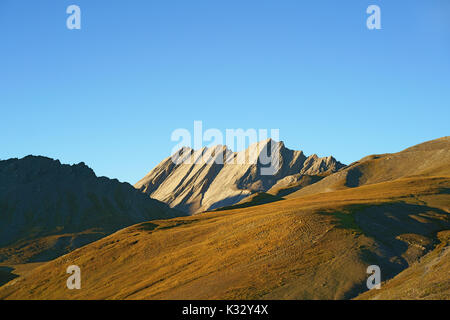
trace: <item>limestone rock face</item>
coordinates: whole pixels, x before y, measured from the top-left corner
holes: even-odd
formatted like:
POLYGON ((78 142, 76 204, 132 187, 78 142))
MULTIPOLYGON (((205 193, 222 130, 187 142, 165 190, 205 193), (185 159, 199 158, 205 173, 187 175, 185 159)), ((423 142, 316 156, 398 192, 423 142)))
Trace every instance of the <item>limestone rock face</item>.
POLYGON ((280 180, 292 175, 313 175, 328 172, 335 172, 345 166, 332 157, 320 158, 315 155, 308 157, 301 151, 296 151, 286 148, 283 143, 269 139, 251 145, 248 149, 238 152, 233 152, 225 146, 218 146, 196 150, 184 148, 174 155, 164 160, 135 185, 135 187, 153 198, 164 202, 173 207, 191 214, 235 204, 253 193, 267 191, 280 180), (180 164, 173 159, 185 159, 180 164))

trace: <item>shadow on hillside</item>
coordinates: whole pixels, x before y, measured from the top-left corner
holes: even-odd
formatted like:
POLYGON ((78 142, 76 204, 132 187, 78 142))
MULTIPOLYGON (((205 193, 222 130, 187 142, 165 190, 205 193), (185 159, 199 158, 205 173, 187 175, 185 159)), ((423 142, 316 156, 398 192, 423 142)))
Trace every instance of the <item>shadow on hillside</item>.
POLYGON ((244 203, 236 204, 228 206, 220 207, 216 209, 215 209, 211 211, 221 211, 237 209, 251 207, 264 204, 275 202, 282 200, 284 200, 284 198, 265 193, 258 193, 260 194, 255 194, 254 198, 250 201, 244 203))
POLYGON ((188 225, 193 223, 197 220, 181 221, 172 221, 168 220, 166 221, 159 223, 161 224, 157 224, 150 222, 142 223, 136 227, 140 230, 145 231, 150 231, 161 230, 170 229, 178 227, 185 225, 188 225))
MULTIPOLYGON (((376 244, 376 251, 361 247, 361 257, 368 265, 378 265, 381 269, 383 282, 392 278, 430 251, 438 243, 437 232, 450 228, 450 215, 443 210, 423 205, 411 204, 403 202, 396 202, 387 204, 350 207, 348 213, 333 213, 338 219, 338 227, 357 231, 375 240, 376 244)), ((366 282, 356 286, 346 294, 346 298, 352 298, 363 292, 367 291, 366 282)))
POLYGON ((249 195, 237 195, 235 196, 231 196, 219 201, 214 203, 208 210, 209 211, 220 211, 224 209, 222 208, 229 207, 230 207, 247 197, 249 195))
POLYGON ((147 223, 142 223, 137 226, 138 229, 140 230, 147 231, 151 231, 155 230, 158 226, 159 225, 149 222, 145 222, 147 223))
POLYGON ((347 173, 346 178, 345 186, 352 188, 358 187, 360 184, 360 178, 362 177, 362 173, 359 168, 351 168, 353 169, 349 169, 347 173))
POLYGON ((12 280, 20 276, 17 276, 19 275, 13 274, 14 269, 10 267, 2 266, 0 266, 0 286, 2 286, 12 280))

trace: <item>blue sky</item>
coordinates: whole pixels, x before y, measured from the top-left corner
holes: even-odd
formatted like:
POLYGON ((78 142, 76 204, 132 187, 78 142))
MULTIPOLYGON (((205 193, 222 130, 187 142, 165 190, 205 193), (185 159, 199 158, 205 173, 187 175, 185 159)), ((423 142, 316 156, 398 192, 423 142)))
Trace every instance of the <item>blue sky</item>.
POLYGON ((87 0, 42 0, 38 1, 2 0, 0 4, 0 117, 1 126, 0 160, 34 154, 60 159, 64 163, 86 162, 99 175, 134 183, 170 153, 176 143, 170 140, 171 133, 178 128, 193 130, 193 120, 201 120, 205 128, 280 129, 280 137, 289 148, 303 150, 307 154, 332 155, 342 162, 349 163, 369 154, 399 151, 412 145, 449 134, 450 104, 450 0, 411 1, 351 0, 346 1, 252 0, 139 0, 121 1, 87 0), (80 6, 82 14, 82 30, 68 30, 66 8, 72 4, 80 6), (380 5, 382 30, 368 30, 366 9, 371 4, 380 5))

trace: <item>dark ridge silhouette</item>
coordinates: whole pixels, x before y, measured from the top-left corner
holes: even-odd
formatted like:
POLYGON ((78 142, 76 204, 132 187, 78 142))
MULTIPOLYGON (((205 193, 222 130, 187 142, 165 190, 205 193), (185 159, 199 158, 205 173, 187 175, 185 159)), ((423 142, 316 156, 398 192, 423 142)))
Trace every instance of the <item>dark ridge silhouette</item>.
POLYGON ((144 195, 127 183, 122 183, 117 180, 104 177, 97 177, 92 169, 82 163, 74 165, 63 165, 57 160, 39 156, 28 156, 22 159, 11 159, 0 162, 0 262, 4 261, 23 262, 46 261, 112 233, 124 227, 148 220, 169 218, 184 215, 180 212, 172 209, 165 204, 144 195))

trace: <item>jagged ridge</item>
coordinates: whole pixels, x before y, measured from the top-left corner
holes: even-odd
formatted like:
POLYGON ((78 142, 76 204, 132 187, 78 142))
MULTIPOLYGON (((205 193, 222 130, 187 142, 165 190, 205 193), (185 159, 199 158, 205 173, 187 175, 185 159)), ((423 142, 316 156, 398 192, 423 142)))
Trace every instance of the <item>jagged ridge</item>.
POLYGON ((217 146, 210 148, 205 148, 195 151, 189 148, 184 148, 178 152, 189 155, 190 163, 175 164, 171 156, 164 160, 135 185, 136 188, 156 199, 167 203, 171 206, 189 213, 195 213, 235 204, 244 198, 256 192, 266 192, 280 180, 291 175, 314 175, 327 172, 335 172, 345 166, 332 157, 320 158, 316 155, 306 157, 302 151, 296 151, 286 148, 283 143, 268 139, 252 145, 246 150, 239 152, 233 152, 225 146, 217 146), (269 155, 273 153, 279 157, 279 166, 272 175, 264 175, 261 170, 270 165, 259 162, 260 155, 269 155), (221 157, 223 163, 195 161, 206 155, 211 155, 214 160, 221 157), (245 159, 245 164, 238 160, 245 159))

